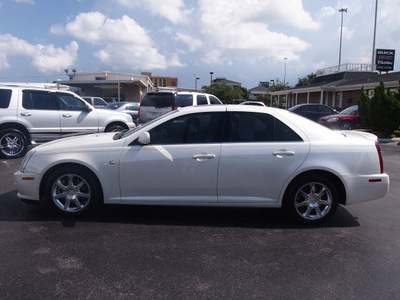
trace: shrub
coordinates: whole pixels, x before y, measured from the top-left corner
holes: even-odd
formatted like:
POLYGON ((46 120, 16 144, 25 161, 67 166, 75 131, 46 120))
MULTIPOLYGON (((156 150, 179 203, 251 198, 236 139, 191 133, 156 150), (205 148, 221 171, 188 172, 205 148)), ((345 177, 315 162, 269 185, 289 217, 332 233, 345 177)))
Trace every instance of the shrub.
POLYGON ((384 131, 392 132, 400 127, 400 97, 399 93, 400 91, 393 94, 389 91, 385 91, 384 81, 382 81, 379 86, 375 87, 374 91, 374 95, 371 99, 363 89, 362 90, 359 102, 359 111, 362 119, 365 124, 384 131))

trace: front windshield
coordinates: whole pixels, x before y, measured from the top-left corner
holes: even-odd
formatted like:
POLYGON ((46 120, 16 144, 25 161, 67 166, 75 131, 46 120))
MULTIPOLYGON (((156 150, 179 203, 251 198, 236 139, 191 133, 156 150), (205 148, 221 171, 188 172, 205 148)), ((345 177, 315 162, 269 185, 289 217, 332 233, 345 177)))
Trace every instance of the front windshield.
POLYGON ((353 115, 357 112, 358 108, 358 106, 352 106, 350 107, 349 107, 341 111, 340 114, 345 115, 353 115))
POLYGON ((161 119, 166 117, 172 114, 174 114, 178 112, 178 110, 174 110, 170 112, 162 115, 155 119, 153 119, 153 120, 128 131, 122 136, 121 137, 121 138, 125 138, 138 131, 141 130, 146 127, 160 120, 161 119))

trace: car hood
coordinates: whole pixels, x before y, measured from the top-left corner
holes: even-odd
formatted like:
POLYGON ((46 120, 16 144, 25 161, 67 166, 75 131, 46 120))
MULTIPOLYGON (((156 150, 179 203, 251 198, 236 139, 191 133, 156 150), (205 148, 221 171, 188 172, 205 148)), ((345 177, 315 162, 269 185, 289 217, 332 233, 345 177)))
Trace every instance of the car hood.
POLYGON ((85 135, 76 136, 72 137, 64 138, 53 141, 37 146, 35 149, 38 154, 50 153, 59 152, 57 153, 68 152, 81 152, 86 150, 95 151, 105 151, 105 150, 121 144, 124 141, 118 140, 114 140, 113 138, 116 132, 110 132, 108 133, 100 133, 85 135))

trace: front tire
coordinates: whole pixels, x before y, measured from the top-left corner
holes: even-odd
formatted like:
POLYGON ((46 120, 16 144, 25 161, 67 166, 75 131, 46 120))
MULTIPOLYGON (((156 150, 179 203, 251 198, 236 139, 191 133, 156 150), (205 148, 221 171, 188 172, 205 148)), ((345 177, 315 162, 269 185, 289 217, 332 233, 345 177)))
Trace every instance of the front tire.
POLYGON ((123 126, 118 124, 116 124, 108 126, 105 130, 105 132, 120 132, 124 130, 127 130, 127 128, 123 126))
POLYGON ((353 128, 353 127, 352 123, 348 121, 344 121, 341 125, 341 130, 352 130, 353 128))
POLYGON ((302 178, 299 178, 290 186, 285 195, 284 201, 284 205, 294 219, 300 223, 312 225, 313 224, 318 224, 327 221, 336 211, 339 201, 339 196, 338 191, 334 183, 328 177, 317 175, 307 175, 302 178))
POLYGON ((79 216, 87 213, 99 205, 101 198, 101 188, 95 176, 89 171, 84 168, 76 166, 68 166, 56 171, 47 179, 45 187, 45 200, 48 205, 57 212, 66 216, 79 216))
POLYGON ((0 131, 0 158, 10 159, 19 157, 24 156, 27 151, 27 148, 29 143, 24 133, 19 130, 15 129, 7 129, 0 131))

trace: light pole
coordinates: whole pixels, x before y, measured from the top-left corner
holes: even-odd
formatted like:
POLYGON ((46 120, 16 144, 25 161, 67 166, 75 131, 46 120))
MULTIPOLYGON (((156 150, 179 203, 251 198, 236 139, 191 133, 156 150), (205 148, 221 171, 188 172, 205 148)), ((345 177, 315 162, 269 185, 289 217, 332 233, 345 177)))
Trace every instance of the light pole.
POLYGON ((347 8, 342 8, 338 10, 341 14, 341 24, 340 39, 339 56, 338 72, 339 70, 340 72, 341 58, 342 41, 343 20, 343 13, 346 12, 347 14, 347 8))
POLYGON ((195 90, 197 93, 197 80, 201 79, 197 77, 195 80, 195 90))
POLYGON ((284 75, 284 82, 283 83, 285 87, 286 85, 286 68, 287 58, 286 57, 284 58, 285 62, 284 75))
POLYGON ((375 71, 375 46, 376 32, 377 18, 378 0, 376 0, 375 11, 374 31, 373 38, 372 58, 371 71, 375 71))
POLYGON ((210 80, 210 91, 212 91, 212 78, 213 72, 210 72, 211 79, 210 80))

